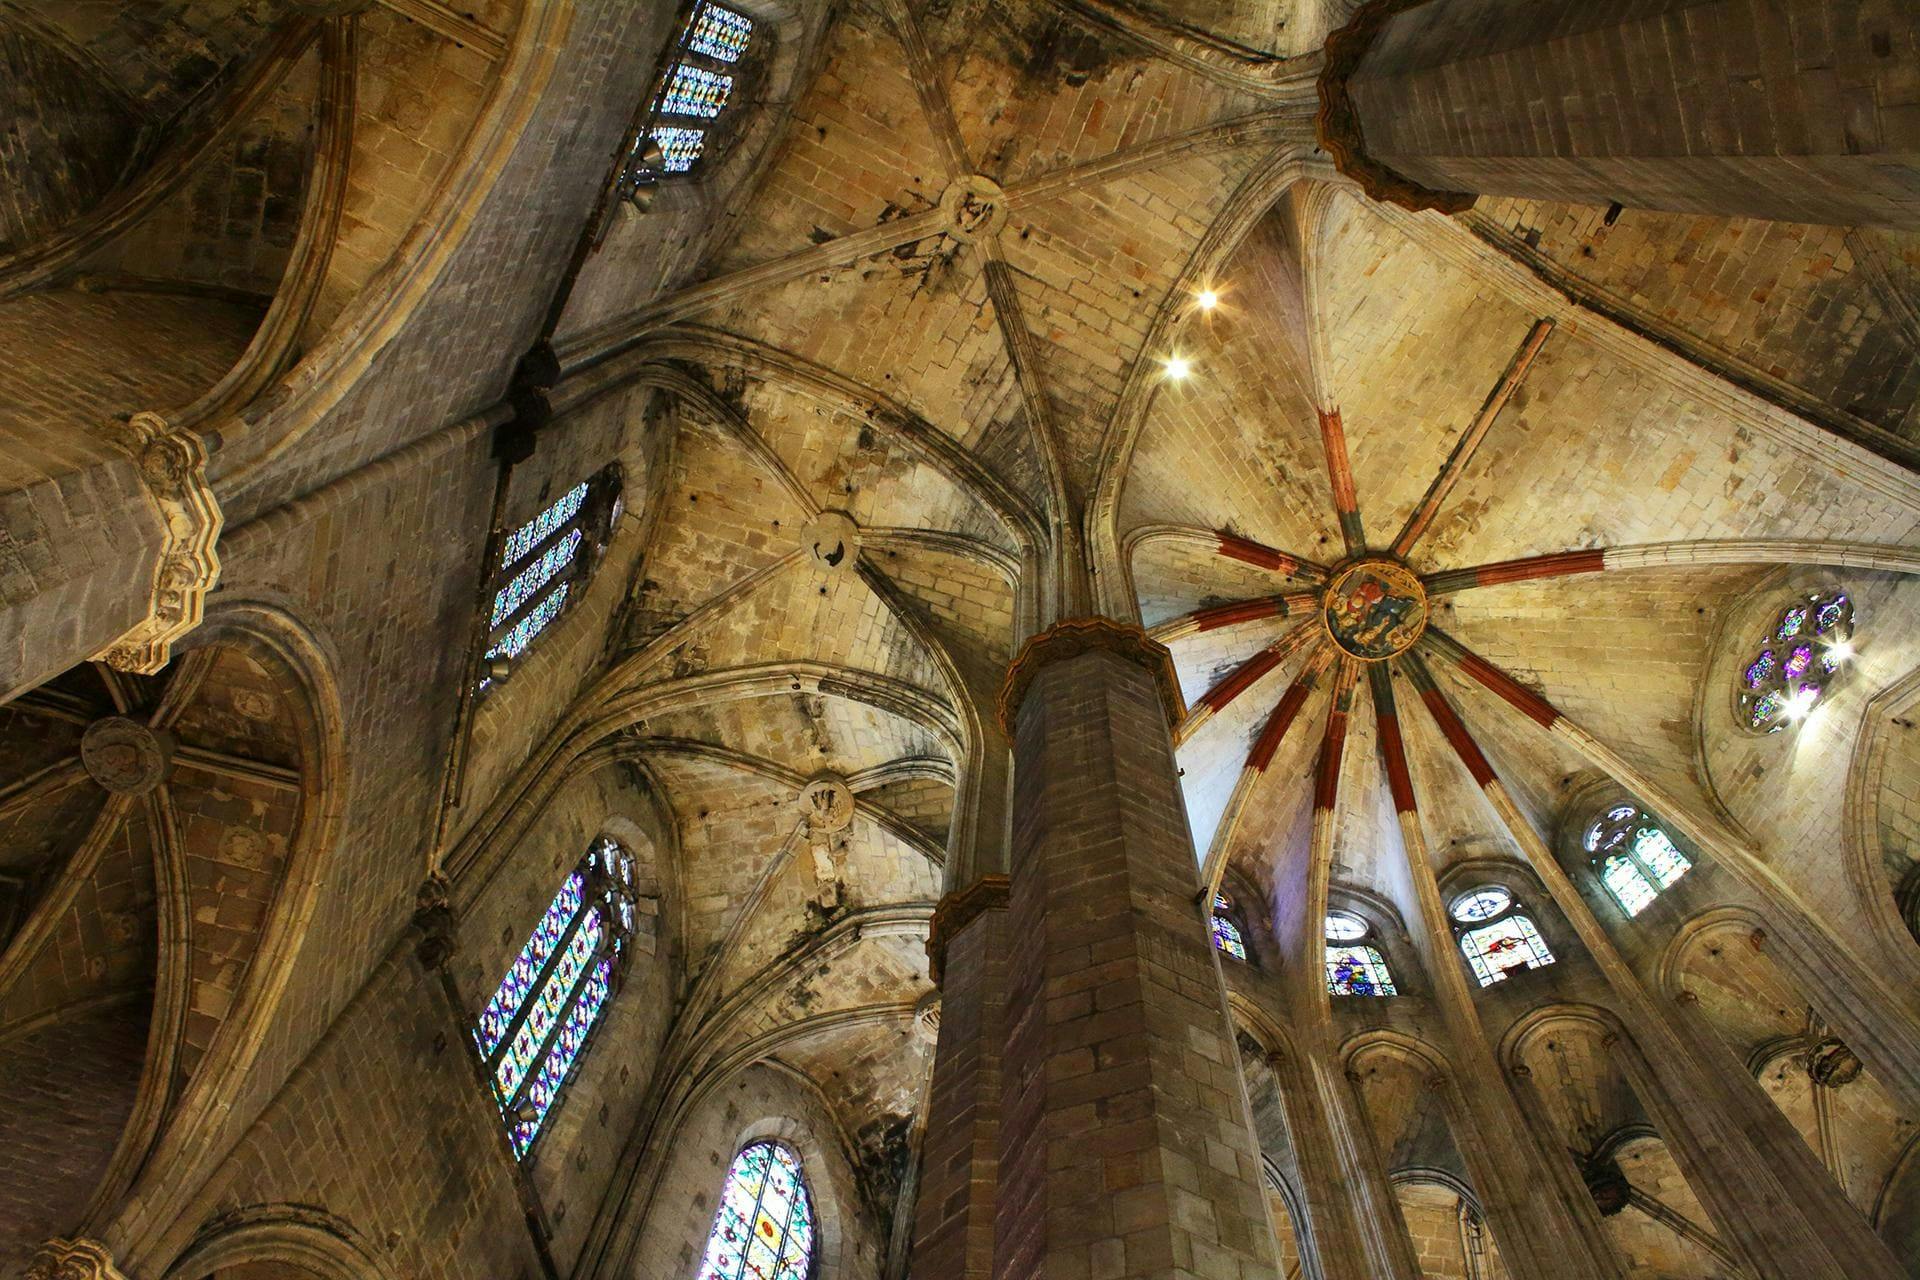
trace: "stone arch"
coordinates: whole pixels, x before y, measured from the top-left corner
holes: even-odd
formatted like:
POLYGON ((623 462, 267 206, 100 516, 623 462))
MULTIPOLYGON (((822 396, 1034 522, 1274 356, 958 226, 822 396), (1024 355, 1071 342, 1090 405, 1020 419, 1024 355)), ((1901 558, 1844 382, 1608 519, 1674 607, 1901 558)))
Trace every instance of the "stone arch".
POLYGON ((301 1205, 265 1205, 230 1213, 210 1221, 163 1273, 164 1280, 225 1280, 230 1275, 245 1280, 395 1280, 398 1276, 369 1242, 362 1240, 349 1223, 320 1209, 301 1205))

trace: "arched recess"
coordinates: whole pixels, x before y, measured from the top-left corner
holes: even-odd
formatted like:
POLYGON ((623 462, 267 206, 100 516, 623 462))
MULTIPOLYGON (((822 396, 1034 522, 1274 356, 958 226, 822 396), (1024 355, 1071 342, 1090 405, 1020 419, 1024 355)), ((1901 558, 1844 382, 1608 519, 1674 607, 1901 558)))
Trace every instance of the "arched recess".
POLYGON ((1657 1125, 1620 1055, 1623 1035, 1610 1019, 1588 1011, 1550 1007, 1532 1012, 1508 1033, 1503 1057, 1518 1086, 1526 1116, 1549 1149, 1565 1151, 1575 1163, 1601 1215, 1607 1239, 1630 1275, 1677 1262, 1682 1276, 1714 1277, 1740 1265, 1736 1256, 1720 1242, 1719 1233, 1657 1125))
POLYGON ((1747 1070, 1795 1128, 1860 1213, 1871 1221, 1920 1130, 1920 1119, 1829 1027, 1787 966, 1775 961, 1769 937, 1747 914, 1725 908, 1696 918, 1674 939, 1664 965, 1671 987, 1683 992, 1684 1007, 1707 1024, 1727 1050, 1724 1067, 1747 1070))
POLYGON ((1395 1198, 1396 1212, 1424 1272, 1437 1275, 1465 1274, 1469 1255, 1491 1275, 1505 1274, 1491 1231, 1486 1230, 1470 1169, 1474 1164, 1499 1157, 1483 1135, 1461 1130, 1462 1111, 1448 1064, 1438 1050, 1400 1032, 1362 1032, 1343 1047, 1345 1067, 1395 1198))
POLYGON ((164 1273, 164 1280, 398 1280, 397 1275, 369 1242, 363 1241, 348 1223, 320 1209, 301 1205, 266 1205, 228 1213, 208 1223, 164 1273))
MULTIPOLYGON (((186 1194, 235 1132, 233 1125, 272 1090, 254 1069, 306 929, 339 801, 328 789, 341 764, 338 708, 318 650, 291 619, 266 608, 235 603, 161 676, 133 679, 99 666, 76 669, 10 705, 5 730, 54 746, 54 763, 13 790, 11 817, 40 825, 39 864, 24 884, 18 926, 0 958, 0 1000, 17 1032, 25 1019, 38 1025, 41 1056, 78 1026, 70 1015, 113 1008, 150 1010, 141 1052, 130 1057, 67 1052, 66 1060, 99 1063, 101 1095, 121 1097, 119 1108, 89 1108, 99 1133, 90 1146, 69 1133, 60 1140, 77 1160, 35 1164, 43 1178, 10 1180, 15 1194, 38 1210, 14 1215, 13 1231, 106 1233, 128 1203, 148 1208, 186 1194), (77 802, 91 788, 109 797, 95 809, 77 802)), ((61 1116, 60 1096, 43 1090, 36 1105, 12 1108, 7 1124, 28 1130, 61 1116)), ((15 1042, 13 1070, 31 1070, 37 1045, 15 1042)), ((68 1074, 67 1087, 89 1087, 83 1074, 68 1074)))

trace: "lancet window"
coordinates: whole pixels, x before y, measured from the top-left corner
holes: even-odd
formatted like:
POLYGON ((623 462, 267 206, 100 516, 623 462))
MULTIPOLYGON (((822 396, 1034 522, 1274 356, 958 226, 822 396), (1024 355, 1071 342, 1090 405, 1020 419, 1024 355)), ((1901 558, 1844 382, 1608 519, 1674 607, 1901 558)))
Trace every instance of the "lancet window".
POLYGON ((1836 591, 1810 593, 1796 599, 1777 615, 1753 655, 1740 671, 1736 691, 1736 716, 1743 727, 1757 733, 1778 733, 1805 719, 1831 690, 1853 656, 1854 606, 1847 593, 1836 591))
POLYGON ((510 668, 581 594, 620 510, 618 468, 610 467, 591 479, 575 484, 533 519, 506 534, 493 573, 486 645, 480 687, 485 690, 505 677, 510 668))
POLYGON ((1325 916, 1324 935, 1326 940, 1325 963, 1328 992, 1333 995, 1370 996, 1385 997, 1397 994, 1387 965, 1381 952, 1367 940, 1372 928, 1363 918, 1350 912, 1334 911, 1325 916))
POLYGON ((1583 841, 1603 885, 1628 916, 1636 916, 1691 869, 1692 863, 1653 817, 1633 804, 1622 803, 1611 806, 1589 825, 1583 841))
POLYGON ((1227 894, 1215 894, 1211 924, 1213 942, 1216 948, 1225 954, 1244 962, 1249 958, 1241 929, 1233 918, 1233 901, 1227 894))
POLYGON ((1456 930, 1459 945, 1479 983, 1484 987, 1503 980, 1514 970, 1537 968, 1554 963, 1554 957, 1529 916, 1520 911, 1512 893, 1502 885, 1482 885, 1454 898, 1449 913, 1461 928, 1456 930))
POLYGON ((815 1246, 815 1214, 799 1157, 784 1144, 762 1141, 748 1146, 738 1153, 729 1170, 697 1280, 808 1280, 815 1246))
POLYGON ((561 886, 477 1020, 472 1032, 517 1156, 525 1157, 574 1073, 618 983, 634 925, 634 866, 630 854, 614 840, 597 838, 561 886))
POLYGON ((635 137, 626 164, 624 184, 627 191, 693 170, 704 156, 716 122, 734 98, 742 62, 752 42, 755 24, 748 16, 707 0, 699 0, 682 30, 644 122, 635 137))

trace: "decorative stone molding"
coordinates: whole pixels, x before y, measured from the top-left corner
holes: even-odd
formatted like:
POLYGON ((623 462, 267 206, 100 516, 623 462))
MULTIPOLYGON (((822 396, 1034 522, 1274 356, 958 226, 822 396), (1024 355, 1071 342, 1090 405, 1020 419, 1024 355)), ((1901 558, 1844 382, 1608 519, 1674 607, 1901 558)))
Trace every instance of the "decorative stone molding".
POLYGON ((962 176, 954 181, 940 194, 939 207, 946 219, 946 233, 957 241, 969 242, 995 234, 1009 218, 1006 193, 996 182, 980 174, 962 176))
POLYGON ((914 1033, 923 1043, 932 1044, 937 1041, 941 1017, 942 997, 937 988, 924 994, 917 1003, 914 1012, 914 1033))
POLYGON ((1616 1216, 1627 1207, 1631 1199, 1631 1184, 1617 1163, 1611 1159, 1594 1159, 1583 1162, 1581 1171, 1583 1180, 1600 1214, 1604 1217, 1616 1216))
POLYGON ((92 780, 107 791, 120 795, 143 796, 158 787, 168 775, 173 755, 172 736, 128 718, 112 715, 95 722, 85 730, 80 746, 81 763, 92 780))
POLYGON ((215 547, 224 519, 205 472, 207 457, 203 443, 194 432, 177 430, 157 414, 142 411, 117 430, 116 442, 136 460, 149 495, 161 516, 165 531, 153 575, 147 617, 94 657, 119 670, 140 674, 155 674, 170 661, 172 644, 200 624, 206 595, 219 580, 220 566, 215 547))
POLYGON ((48 1241, 36 1251, 26 1270, 25 1280, 127 1280, 117 1268, 107 1247, 95 1240, 54 1238, 48 1241))
POLYGON ((809 835, 817 839, 844 830, 851 825, 856 809, 855 797, 844 779, 832 773, 822 773, 811 779, 802 790, 800 800, 807 820, 809 835))
POLYGON ((1384 27, 1397 14, 1424 4, 1428 0, 1369 0, 1346 25, 1329 36, 1318 85, 1319 107, 1315 122, 1318 141, 1341 173, 1355 181, 1369 197, 1416 212, 1431 209, 1450 215, 1466 212, 1478 198, 1474 193, 1435 191, 1411 180, 1367 155, 1360 117, 1349 92, 1349 82, 1384 27))
POLYGON ((1010 878, 1002 873, 986 874, 966 888, 949 894, 937 905, 930 922, 926 945, 930 974, 937 988, 943 981, 945 952, 951 938, 989 910, 1006 910, 1010 902, 1010 878))
POLYGON ((843 512, 828 510, 821 512, 803 526, 800 532, 800 544, 816 571, 829 574, 845 574, 853 572, 857 566, 860 547, 859 530, 854 521, 843 512))
POLYGON ((1807 1060, 1807 1074, 1816 1085, 1831 1089, 1838 1089, 1857 1080, 1864 1069, 1862 1062, 1845 1043, 1835 1036, 1827 1036, 1810 1049, 1807 1060))
POLYGON ((438 872, 428 875, 416 892, 416 909, 412 918, 412 925, 419 935, 416 945, 416 956, 423 967, 430 971, 442 969, 457 950, 456 919, 451 903, 449 880, 438 872))
POLYGON ((1009 741, 1014 735, 1016 714, 1030 684, 1044 666, 1097 650, 1112 652, 1146 668, 1155 679, 1164 703, 1170 726, 1183 722, 1187 713, 1170 651, 1138 626, 1119 623, 1103 617, 1065 619, 1029 638, 1008 668, 995 703, 996 720, 1009 741))

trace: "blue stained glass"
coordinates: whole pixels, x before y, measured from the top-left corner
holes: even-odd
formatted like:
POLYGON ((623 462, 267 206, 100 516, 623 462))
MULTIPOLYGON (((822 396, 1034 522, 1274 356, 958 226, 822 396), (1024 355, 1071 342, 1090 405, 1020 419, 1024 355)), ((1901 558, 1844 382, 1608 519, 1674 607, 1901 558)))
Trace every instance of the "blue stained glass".
POLYGON ((658 111, 666 114, 711 119, 716 118, 729 100, 734 78, 683 62, 674 65, 667 85, 663 88, 658 111))
POLYGON ((751 38, 753 22, 745 16, 713 4, 703 4, 691 24, 686 46, 694 52, 728 63, 736 62, 744 53, 751 38))
POLYGON ((558 1095, 559 1089, 603 1010, 611 988, 612 957, 607 957, 595 966, 578 999, 540 1063, 539 1069, 525 1091, 525 1099, 533 1108, 535 1116, 514 1126, 511 1132, 517 1154, 524 1154, 536 1136, 558 1095))
POLYGON ((517 610, 573 560, 584 538, 583 532, 577 527, 549 547, 533 564, 524 569, 496 594, 489 626, 495 627, 517 610))
POLYGON ((702 129, 679 126, 657 125, 651 131, 651 135, 660 145, 664 156, 659 166, 666 173, 680 173, 688 171, 703 152, 706 135, 702 129))
POLYGON ((1535 968, 1554 963, 1554 958, 1529 918, 1523 915, 1513 915, 1468 932, 1461 937, 1461 947, 1481 985, 1486 986, 1505 980, 1510 970, 1520 968, 1535 968))
POLYGON ((1757 689, 1771 677, 1777 664, 1773 650, 1764 650, 1745 671, 1745 679, 1749 689, 1757 689))
POLYGON ((705 1253, 695 1280, 805 1280, 810 1271, 815 1234, 813 1206, 796 1156, 780 1143, 760 1142, 741 1150, 730 1167, 705 1253))
POLYGON ((510 567, 574 517, 583 506, 588 490, 588 484, 582 481, 533 520, 511 534, 506 541, 502 554, 501 569, 510 567))
POLYGON ((570 591, 571 583, 562 583, 487 651, 487 657, 501 656, 518 657, 541 631, 558 615, 570 591))
POLYGON ((1212 937, 1214 945, 1222 952, 1242 961, 1246 961, 1248 956, 1241 933, 1226 913, 1231 909, 1230 901, 1222 895, 1215 895, 1212 917, 1212 937))
POLYGON ((1807 619, 1810 610, 1805 606, 1795 606, 1785 611, 1776 629, 1775 638, 1783 640, 1799 634, 1807 619))
POLYGON ((1325 955, 1328 992, 1335 995, 1392 997, 1396 992, 1383 957, 1372 946, 1328 946, 1325 955))
POLYGON ((1476 922, 1489 919, 1506 910, 1511 903, 1511 894, 1504 887, 1497 885, 1485 885, 1464 894, 1454 900, 1450 909, 1453 919, 1463 922, 1476 922))
POLYGON ((600 910, 596 907, 590 909, 548 977, 496 1071, 496 1086, 501 1099, 511 1100, 525 1076, 539 1056, 553 1027, 598 949, 603 932, 600 910))
POLYGON ((474 1034, 482 1055, 492 1054, 581 905, 585 883, 583 873, 576 871, 568 877, 524 946, 478 1021, 474 1034))
POLYGON ((1761 726, 1778 713, 1784 705, 1784 697, 1779 691, 1770 691, 1754 701, 1750 708, 1750 723, 1756 728, 1761 726))
POLYGON ((1849 607, 1848 598, 1842 593, 1819 605, 1815 617, 1815 628, 1818 633, 1825 634, 1841 622, 1849 607))

